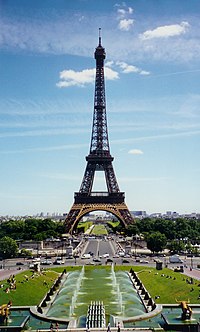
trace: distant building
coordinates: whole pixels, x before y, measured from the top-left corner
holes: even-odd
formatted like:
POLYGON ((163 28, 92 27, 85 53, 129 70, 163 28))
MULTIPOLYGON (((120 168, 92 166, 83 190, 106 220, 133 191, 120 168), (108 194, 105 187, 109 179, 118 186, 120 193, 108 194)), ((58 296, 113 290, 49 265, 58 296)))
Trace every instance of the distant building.
POLYGON ((155 218, 162 218, 162 213, 154 213, 150 215, 150 217, 155 218))
POLYGON ((172 211, 167 211, 166 214, 167 217, 171 217, 172 215, 172 211))
POLYGON ((145 218, 147 215, 146 211, 131 211, 131 215, 132 213, 133 217, 138 218, 145 218))

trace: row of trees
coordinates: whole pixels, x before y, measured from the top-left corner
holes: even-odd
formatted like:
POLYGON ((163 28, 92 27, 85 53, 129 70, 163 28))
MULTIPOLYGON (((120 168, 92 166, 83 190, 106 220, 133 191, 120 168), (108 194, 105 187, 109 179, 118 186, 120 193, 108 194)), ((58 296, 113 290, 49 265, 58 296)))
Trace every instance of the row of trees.
MULTIPOLYGON (((2 259, 14 257, 18 256, 18 248, 17 241, 32 240, 40 241, 48 238, 55 237, 60 237, 64 232, 64 222, 55 222, 50 219, 39 219, 31 218, 24 220, 11 220, 4 222, 0 223, 0 256, 2 259)), ((22 254, 27 255, 27 252, 21 253, 22 254)))
MULTIPOLYGON (((121 224, 109 223, 109 228, 116 232, 122 232, 129 236, 133 236, 137 234, 143 234, 144 237, 147 243, 147 247, 153 252, 159 252, 166 248, 175 253, 185 250, 192 253, 193 248, 190 244, 200 242, 200 220, 183 218, 178 218, 173 220, 153 218, 145 218, 141 220, 136 220, 135 224, 129 225, 126 230, 121 224)), ((14 257, 17 253, 17 247, 16 240, 38 240, 36 241, 44 240, 51 237, 60 237, 65 231, 64 222, 55 222, 50 219, 38 219, 30 218, 25 220, 12 220, 4 222, 0 224, 0 257, 14 257), (13 248, 11 254, 11 248, 13 248)))
POLYGON ((200 239, 200 219, 184 218, 178 218, 173 220, 169 219, 153 218, 148 217, 140 220, 136 220, 135 224, 128 226, 126 233, 129 235, 140 234, 138 233, 146 234, 154 232, 159 232, 165 235, 168 240, 181 239, 187 238, 191 241, 195 239, 195 240, 200 239))
MULTIPOLYGON (((145 239, 147 243, 147 247, 153 252, 157 252, 161 251, 167 247, 172 253, 177 253, 183 251, 194 252, 195 250, 191 244, 200 243, 200 220, 191 218, 178 218, 173 220, 169 219, 153 218, 145 218, 140 220, 136 220, 136 224, 129 225, 125 231, 126 235, 133 236, 137 234, 143 234, 145 239)), ((118 225, 116 230, 119 232, 124 232, 122 225, 118 225)))
POLYGON ((15 240, 38 240, 36 241, 45 240, 46 238, 55 237, 60 237, 60 235, 64 233, 64 226, 63 222, 55 222, 50 219, 39 219, 29 218, 31 219, 21 220, 11 220, 1 223, 0 228, 0 238, 5 237, 3 236, 8 236, 15 240))

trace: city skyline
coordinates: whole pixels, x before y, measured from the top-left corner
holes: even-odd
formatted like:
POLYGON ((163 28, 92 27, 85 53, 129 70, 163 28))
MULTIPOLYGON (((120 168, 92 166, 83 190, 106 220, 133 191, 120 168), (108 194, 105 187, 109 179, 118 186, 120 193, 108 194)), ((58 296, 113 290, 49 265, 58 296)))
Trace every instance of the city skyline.
MULTIPOLYGON (((200 197, 200 159, 198 151, 200 130, 199 94, 200 56, 199 40, 200 34, 198 15, 200 4, 197 0, 159 0, 159 6, 156 0, 129 1, 123 2, 110 1, 102 4, 97 1, 85 0, 70 1, 58 0, 28 1, 24 0, 0 1, 0 86, 0 146, 1 164, 0 215, 28 215, 43 211, 67 213, 72 205, 74 193, 79 191, 86 165, 85 159, 89 151, 92 125, 95 69, 94 51, 98 44, 98 31, 101 26, 102 44, 106 51, 105 70, 108 130, 111 154, 114 158, 113 164, 120 190, 125 192, 125 201, 131 211, 144 210, 150 213, 156 212, 177 211, 182 214, 187 213, 200 212, 199 195, 200 197)), ((97 176, 93 190, 105 190, 105 182, 103 178, 97 176)))

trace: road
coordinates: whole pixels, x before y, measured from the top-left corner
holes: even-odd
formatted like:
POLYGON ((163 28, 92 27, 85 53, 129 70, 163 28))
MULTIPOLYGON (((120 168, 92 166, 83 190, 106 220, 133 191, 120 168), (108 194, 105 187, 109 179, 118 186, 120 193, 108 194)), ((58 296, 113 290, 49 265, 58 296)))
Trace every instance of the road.
MULTIPOLYGON (((99 239, 91 238, 81 244, 81 250, 80 257, 75 258, 71 259, 65 259, 63 266, 78 265, 88 265, 111 264, 112 262, 117 265, 140 265, 142 266, 147 265, 150 267, 155 267, 156 263, 154 262, 155 257, 151 257, 140 255, 142 257, 126 257, 130 255, 123 257, 119 257, 119 251, 121 251, 120 243, 119 243, 112 238, 107 238, 99 239), (93 253, 89 259, 81 259, 81 256, 85 253, 93 253), (105 257, 102 257, 108 253, 109 259, 105 257)), ((3 268, 4 269, 0 269, 0 280, 4 279, 10 276, 10 274, 16 274, 24 270, 29 269, 29 267, 32 262, 31 260, 16 258, 18 259, 12 259, 6 260, 2 262, 3 268), (16 263, 20 263, 23 265, 16 265, 16 263)), ((183 264, 169 264, 168 257, 157 257, 163 261, 163 268, 167 264, 168 267, 172 269, 179 265, 184 265, 185 273, 189 276, 193 277, 200 280, 200 270, 196 268, 199 263, 199 258, 197 257, 189 258, 191 257, 181 257, 184 262, 183 264)), ((59 265, 52 264, 51 267, 59 265)), ((134 253, 137 254, 137 253, 134 249, 134 253)), ((52 263, 54 260, 52 258, 52 263)), ((48 267, 44 265, 45 268, 48 267)))
POLYGON ((106 254, 107 254, 110 256, 114 256, 116 249, 116 245, 114 241, 110 241, 103 239, 92 239, 88 241, 84 251, 84 253, 91 253, 96 257, 102 256, 106 254))

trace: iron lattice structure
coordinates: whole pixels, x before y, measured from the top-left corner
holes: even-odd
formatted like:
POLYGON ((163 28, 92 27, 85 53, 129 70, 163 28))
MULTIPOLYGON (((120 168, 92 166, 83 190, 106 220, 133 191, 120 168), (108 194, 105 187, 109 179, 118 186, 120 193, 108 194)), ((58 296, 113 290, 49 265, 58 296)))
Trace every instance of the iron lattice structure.
POLYGON ((125 197, 124 192, 120 192, 116 177, 114 171, 112 163, 114 159, 110 153, 108 134, 106 110, 105 85, 104 74, 104 62, 106 55, 105 50, 101 44, 101 37, 99 33, 99 44, 95 50, 94 57, 96 60, 96 75, 95 84, 94 107, 92 131, 90 150, 89 154, 86 158, 87 163, 86 168, 79 192, 76 192, 74 196, 74 203, 69 212, 65 221, 66 231, 71 233, 83 216, 91 211, 102 210, 110 212, 116 216, 124 225, 125 227, 129 224, 133 223, 133 218, 124 201, 125 197), (107 192, 92 192, 93 184, 96 171, 104 171, 107 189, 107 192))

